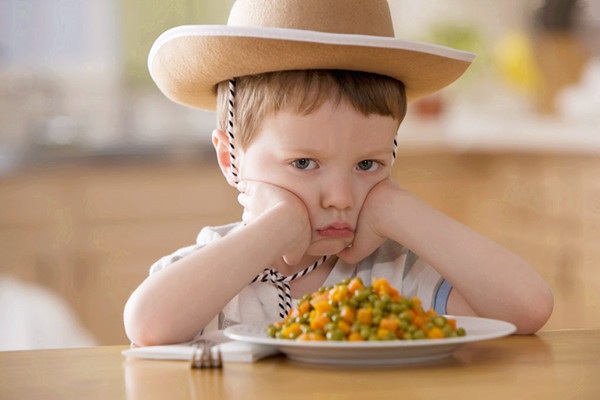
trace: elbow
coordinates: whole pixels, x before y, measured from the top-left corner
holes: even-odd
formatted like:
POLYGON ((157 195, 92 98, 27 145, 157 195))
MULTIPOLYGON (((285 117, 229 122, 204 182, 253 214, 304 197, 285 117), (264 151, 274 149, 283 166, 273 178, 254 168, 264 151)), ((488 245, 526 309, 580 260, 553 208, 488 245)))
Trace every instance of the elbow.
POLYGON ((123 316, 123 320, 125 332, 129 340, 134 344, 138 346, 149 346, 166 344, 164 339, 160 334, 161 330, 152 317, 152 315, 148 315, 141 309, 137 305, 135 299, 130 298, 125 307, 123 316))
POLYGON ((526 312, 519 316, 518 320, 513 322, 517 327, 516 334, 523 335, 528 335, 533 334, 540 330, 548 321, 552 313, 554 305, 554 300, 553 295, 549 288, 546 288, 535 295, 531 300, 528 307, 523 308, 526 312))

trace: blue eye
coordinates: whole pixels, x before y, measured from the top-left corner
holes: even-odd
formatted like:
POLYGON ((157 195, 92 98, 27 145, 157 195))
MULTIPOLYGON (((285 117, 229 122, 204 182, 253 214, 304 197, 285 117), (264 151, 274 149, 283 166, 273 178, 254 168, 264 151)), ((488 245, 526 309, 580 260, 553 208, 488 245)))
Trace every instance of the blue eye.
POLYGON ((302 170, 314 169, 317 165, 315 161, 307 158, 303 158, 292 161, 292 165, 295 167, 302 170))
POLYGON ((374 161, 372 160, 363 160, 357 164, 358 169, 364 171, 368 171, 372 169, 376 165, 374 161))

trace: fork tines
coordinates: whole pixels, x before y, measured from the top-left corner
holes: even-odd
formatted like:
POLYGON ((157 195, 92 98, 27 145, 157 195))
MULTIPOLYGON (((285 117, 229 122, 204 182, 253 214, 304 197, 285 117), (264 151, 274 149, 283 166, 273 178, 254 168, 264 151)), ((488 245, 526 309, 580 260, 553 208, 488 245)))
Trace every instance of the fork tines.
POLYGON ((206 368, 221 368, 221 356, 219 348, 209 341, 202 339, 193 343, 194 350, 191 361, 191 367, 195 369, 206 368))

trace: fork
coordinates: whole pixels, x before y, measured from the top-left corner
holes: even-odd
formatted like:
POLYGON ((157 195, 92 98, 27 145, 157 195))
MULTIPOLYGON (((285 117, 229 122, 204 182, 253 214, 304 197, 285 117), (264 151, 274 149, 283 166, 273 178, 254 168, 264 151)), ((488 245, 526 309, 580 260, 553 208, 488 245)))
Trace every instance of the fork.
POLYGON ((216 368, 221 368, 221 353, 219 348, 213 343, 205 339, 201 339, 193 343, 194 350, 191 361, 191 369, 216 368))

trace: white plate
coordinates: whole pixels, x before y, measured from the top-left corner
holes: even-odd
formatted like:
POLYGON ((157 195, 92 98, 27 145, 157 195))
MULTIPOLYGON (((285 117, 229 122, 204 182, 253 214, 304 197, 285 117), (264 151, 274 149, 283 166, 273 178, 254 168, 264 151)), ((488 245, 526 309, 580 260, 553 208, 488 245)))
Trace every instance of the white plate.
POLYGON ((231 339, 249 343, 269 345, 274 346, 292 360, 309 363, 336 365, 393 365, 426 363, 440 360, 451 356, 452 352, 467 343, 492 339, 510 335, 516 331, 516 326, 507 322, 485 318, 452 316, 457 322, 457 326, 465 328, 467 335, 462 337, 438 339, 350 342, 322 341, 298 341, 272 338, 268 336, 264 325, 237 325, 226 328, 224 334, 231 339))

